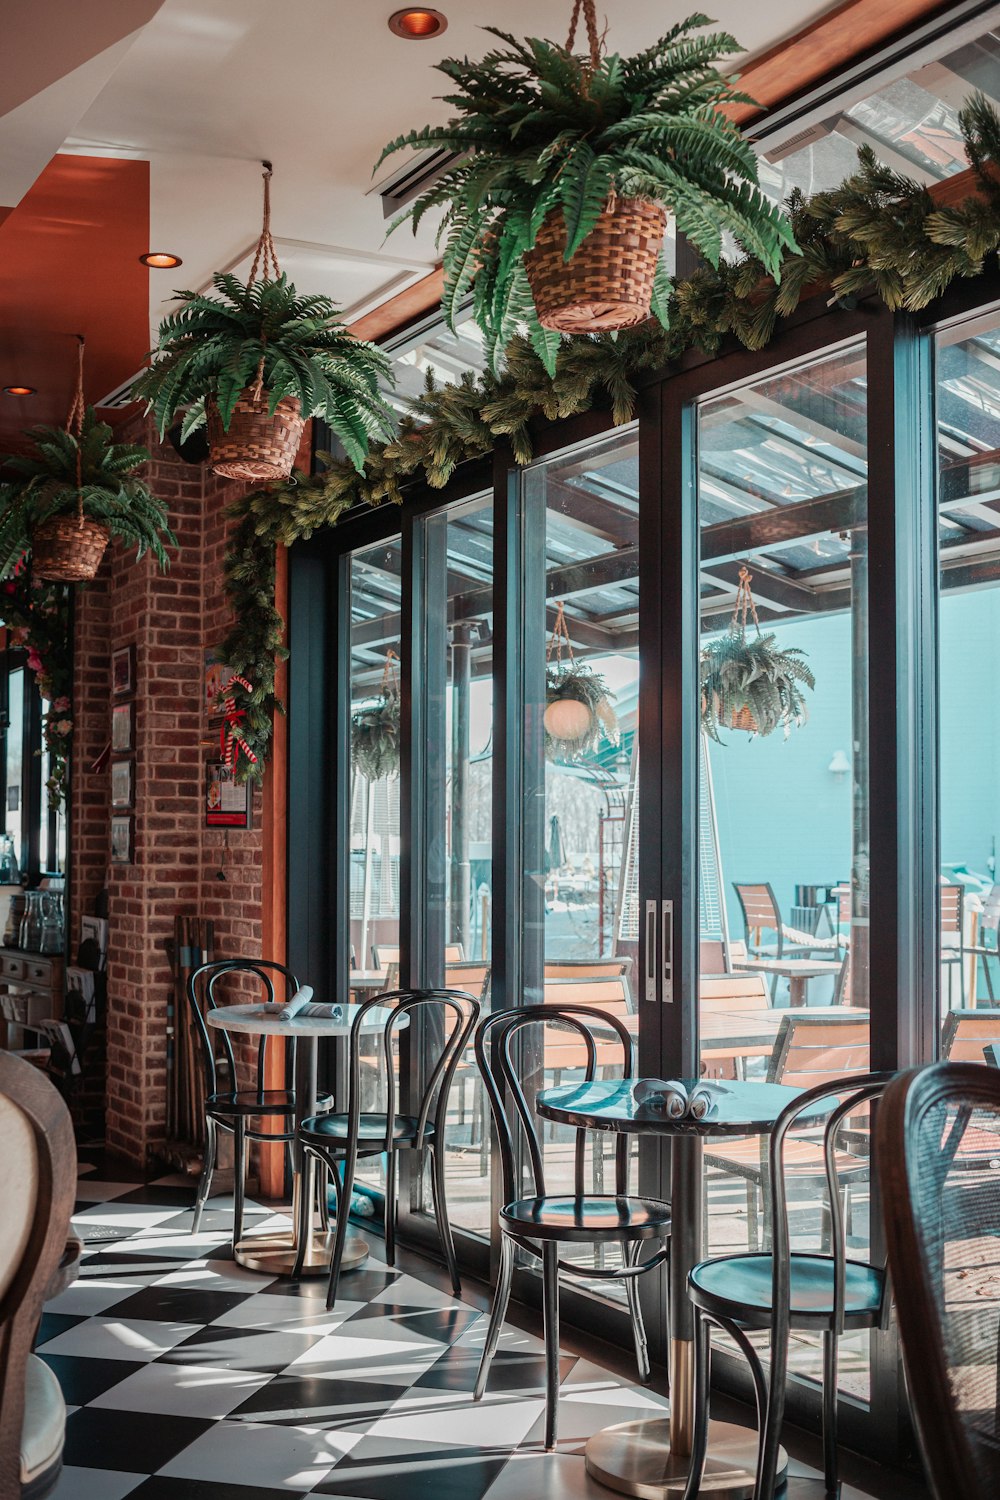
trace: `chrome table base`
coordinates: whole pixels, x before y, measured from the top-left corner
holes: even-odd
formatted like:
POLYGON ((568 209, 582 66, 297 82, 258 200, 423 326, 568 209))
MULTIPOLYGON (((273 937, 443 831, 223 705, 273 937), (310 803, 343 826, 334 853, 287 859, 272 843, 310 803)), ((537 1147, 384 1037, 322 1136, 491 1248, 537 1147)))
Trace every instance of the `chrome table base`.
MULTIPOLYGON (((673 1454, 670 1445, 670 1421, 665 1418, 633 1422, 603 1429, 590 1438, 586 1446, 586 1469, 596 1481, 618 1492, 642 1500, 681 1500, 687 1481, 690 1454, 673 1454)), ((757 1457, 757 1434, 753 1429, 715 1421, 710 1423, 708 1456, 699 1495, 719 1500, 751 1500, 757 1457)), ((787 1468, 787 1456, 782 1449, 779 1454, 778 1481, 782 1480, 787 1468)))

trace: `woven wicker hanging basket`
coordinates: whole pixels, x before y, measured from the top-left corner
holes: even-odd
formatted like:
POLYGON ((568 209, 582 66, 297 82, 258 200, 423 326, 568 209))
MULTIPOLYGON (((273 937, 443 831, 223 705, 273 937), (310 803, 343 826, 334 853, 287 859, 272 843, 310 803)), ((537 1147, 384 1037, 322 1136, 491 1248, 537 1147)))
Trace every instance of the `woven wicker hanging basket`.
POLYGON ((665 209, 646 198, 611 198, 593 230, 587 235, 569 262, 563 260, 567 241, 562 209, 555 209, 545 217, 533 248, 525 253, 524 262, 539 320, 544 328, 570 333, 603 332, 630 327, 645 321, 650 315, 655 274, 666 225, 665 209))
POLYGON ((260 482, 285 479, 290 475, 301 440, 305 422, 298 398, 286 398, 279 402, 272 416, 268 412, 269 399, 267 391, 256 399, 248 386, 237 400, 228 430, 224 429, 220 413, 214 401, 207 402, 207 426, 213 472, 223 477, 252 482, 260 482))
POLYGON ((757 734, 759 730, 758 724, 751 710, 745 705, 739 709, 733 709, 730 714, 729 725, 733 730, 742 731, 752 734, 757 734))
POLYGON ((109 529, 89 519, 80 520, 76 515, 61 515, 40 523, 32 533, 32 569, 35 576, 45 580, 70 583, 92 580, 96 575, 110 539, 109 529))

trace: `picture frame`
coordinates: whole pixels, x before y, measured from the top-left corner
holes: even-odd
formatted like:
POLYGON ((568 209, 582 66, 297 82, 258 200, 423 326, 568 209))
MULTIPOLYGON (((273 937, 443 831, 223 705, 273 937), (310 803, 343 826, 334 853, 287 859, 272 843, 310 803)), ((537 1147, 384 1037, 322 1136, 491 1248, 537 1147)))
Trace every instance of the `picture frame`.
POLYGON ((132 814, 111 816, 111 864, 120 866, 134 864, 135 826, 135 819, 132 814))
POLYGON ((222 762, 211 762, 207 768, 205 827, 244 830, 252 828, 252 811, 253 801, 252 786, 251 782, 237 783, 232 770, 222 762))
POLYGON ((112 709, 111 742, 111 751, 116 754, 132 752, 135 748, 135 703, 131 702, 116 704, 112 709))
POLYGON ((136 646, 132 644, 112 650, 112 696, 116 698, 130 696, 136 691, 136 646))
POLYGON ((133 807, 135 799, 135 761, 133 757, 111 761, 111 806, 115 809, 125 809, 133 807))

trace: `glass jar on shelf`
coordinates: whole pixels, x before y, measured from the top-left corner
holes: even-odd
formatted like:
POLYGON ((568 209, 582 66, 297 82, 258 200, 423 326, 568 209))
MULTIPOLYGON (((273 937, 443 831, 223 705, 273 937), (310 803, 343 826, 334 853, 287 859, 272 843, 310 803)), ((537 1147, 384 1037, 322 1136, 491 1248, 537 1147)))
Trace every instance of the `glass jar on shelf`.
POLYGON ((41 946, 42 926, 42 909, 41 904, 42 892, 36 890, 25 892, 25 909, 21 924, 19 946, 23 950, 29 952, 38 952, 41 946))
POLYGON ((41 920, 40 929, 39 951, 44 954, 58 954, 63 951, 64 937, 62 894, 57 891, 47 890, 40 893, 41 920))

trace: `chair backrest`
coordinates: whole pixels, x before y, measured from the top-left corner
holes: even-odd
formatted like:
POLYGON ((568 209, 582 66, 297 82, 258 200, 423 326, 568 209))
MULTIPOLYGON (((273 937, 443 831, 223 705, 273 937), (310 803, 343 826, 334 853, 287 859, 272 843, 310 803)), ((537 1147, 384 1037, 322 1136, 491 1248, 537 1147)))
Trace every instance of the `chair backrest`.
POLYGON ((734 889, 737 895, 743 915, 746 941, 748 945, 759 944, 761 932, 766 929, 776 933, 778 955, 782 950, 782 919, 772 887, 767 882, 755 884, 734 883, 734 889))
MULTIPOLYGON (((543 1005, 521 1006, 482 1018, 474 1037, 476 1058, 490 1104, 497 1133, 505 1203, 527 1196, 544 1196, 546 1191, 543 1155, 532 1110, 523 1089, 524 1070, 521 1045, 527 1028, 541 1028, 544 1052, 546 1031, 567 1028, 584 1051, 585 1082, 594 1080, 598 1063, 599 1038, 606 1047, 609 1034, 616 1038, 620 1052, 622 1078, 634 1076, 634 1042, 621 1016, 575 1003, 564 1004, 546 1001, 543 1005), (517 1169, 516 1130, 520 1131, 530 1182, 525 1185, 517 1169), (508 1113, 505 1098, 511 1101, 512 1110, 508 1113)), ((628 1186, 628 1137, 621 1132, 616 1139, 616 1194, 625 1196, 628 1186)), ((588 1132, 582 1129, 576 1132, 574 1184, 576 1197, 585 1195, 585 1156, 588 1132)))
POLYGON ((19 1057, 0 1051, 0 1205, 0 1494, 4 1500, 19 1500, 21 1493, 20 1457, 25 1405, 26 1366, 47 1289, 65 1250, 76 1189, 76 1149, 70 1116, 63 1099, 43 1073, 19 1057))
POLYGON ((722 974, 726 972, 725 944, 722 939, 709 939, 701 938, 699 945, 699 972, 701 976, 722 974))
POLYGON ((413 1144, 420 1149, 429 1137, 428 1126, 434 1126, 435 1138, 443 1143, 449 1092, 460 1058, 480 1012, 479 1000, 467 992, 448 990, 399 990, 376 995, 359 1007, 352 1022, 348 1074, 348 1120, 347 1153, 353 1160, 357 1156, 362 1110, 362 1045, 374 1011, 386 1013, 380 1036, 380 1068, 386 1088, 385 1132, 381 1143, 366 1134, 365 1149, 377 1152, 391 1150, 400 1104, 401 1071, 396 1065, 394 1051, 403 1030, 418 1015, 423 1023, 418 1041, 425 1077, 416 1112, 417 1128, 413 1144))
POLYGON ((989 1066, 1000 1069, 1000 1042, 995 1042, 984 1047, 984 1056, 986 1064, 989 1066))
POLYGON ((1000 1074, 972 1063, 940 1064, 900 1075, 885 1093, 876 1127, 876 1157, 883 1202, 889 1263, 912 1408, 935 1500, 993 1500, 1000 1490, 1000 1295, 1000 1171, 976 1148, 967 1156, 962 1149, 971 1137, 994 1137, 1000 1146, 1000 1074))
POLYGON ((596 1008, 621 1016, 632 1014, 634 1007, 627 976, 623 974, 604 976, 589 974, 570 977, 544 977, 543 997, 546 1004, 573 1005, 596 1008))
POLYGON ((950 883, 940 885, 940 929, 942 933, 963 933, 964 900, 964 885, 950 883))
POLYGON ((768 1081, 805 1089, 810 1089, 841 1077, 867 1073, 869 1066, 870 1023, 868 1013, 857 1011, 834 1015, 812 1016, 805 1009, 783 1015, 768 1067, 768 1081))
POLYGON ((622 956, 609 958, 546 961, 544 965, 544 977, 549 978, 602 977, 631 974, 633 965, 631 957, 622 956))
POLYGON ((445 988, 470 993, 477 997, 483 1005, 487 1004, 489 993, 490 967, 488 963, 462 961, 455 963, 448 963, 445 970, 445 988))
POLYGON ((702 1013, 718 1012, 725 1013, 739 1013, 765 1011, 772 1008, 766 976, 760 973, 722 974, 701 974, 699 979, 699 1007, 702 1013))
MULTIPOLYGON (((192 1028, 198 1041, 207 1093, 215 1093, 218 1087, 217 1057, 219 1047, 223 1049, 228 1065, 231 1089, 240 1086, 236 1058, 230 1032, 214 1029, 210 1032, 204 1016, 210 1011, 228 1002, 222 993, 224 979, 248 976, 259 984, 268 1003, 286 1000, 300 988, 297 978, 288 968, 274 961, 259 959, 233 959, 210 962, 194 969, 188 977, 187 992, 192 1028)), ((253 1090, 262 1095, 265 1089, 268 1036, 262 1033, 257 1044, 255 1074, 252 1084, 253 1090)), ((289 1048, 290 1065, 294 1064, 296 1039, 292 1037, 289 1048)), ((238 992, 234 999, 236 1003, 249 1003, 245 992, 238 992)))
POLYGON ((983 1008, 976 1009, 958 1009, 947 1013, 943 1024, 941 1046, 941 1059, 954 1062, 982 1062, 984 1047, 1000 1041, 1000 1008, 983 1008))
MULTIPOLYGON (((399 945, 389 945, 380 943, 372 946, 372 952, 373 966, 376 970, 383 971, 391 964, 399 965, 401 960, 401 951, 399 945)), ((460 963, 465 961, 464 945, 460 943, 449 943, 445 945, 444 956, 445 964, 460 963)))
MULTIPOLYGON (((822 1127, 827 1220, 817 1220, 824 1227, 821 1253, 833 1261, 833 1330, 838 1335, 844 1331, 846 1299, 847 1237, 839 1174, 847 1153, 838 1148, 842 1129, 881 1096, 894 1074, 865 1072, 842 1078, 833 1077, 797 1095, 778 1117, 768 1143, 771 1209, 772 1280, 769 1387, 782 1401, 787 1376, 790 1326, 791 1238, 785 1176, 785 1151, 788 1138, 797 1128, 809 1130, 810 1135, 822 1127)), ((776 1443, 764 1459, 764 1468, 757 1473, 760 1493, 775 1494, 776 1443)), ((837 1352, 840 1341, 835 1337, 828 1352, 833 1369, 825 1368, 824 1377, 837 1390, 837 1352)), ((879 1320, 883 1329, 888 1325, 892 1300, 884 1284, 879 1320)), ((796 1225, 796 1250, 801 1252, 800 1225, 796 1225)))

